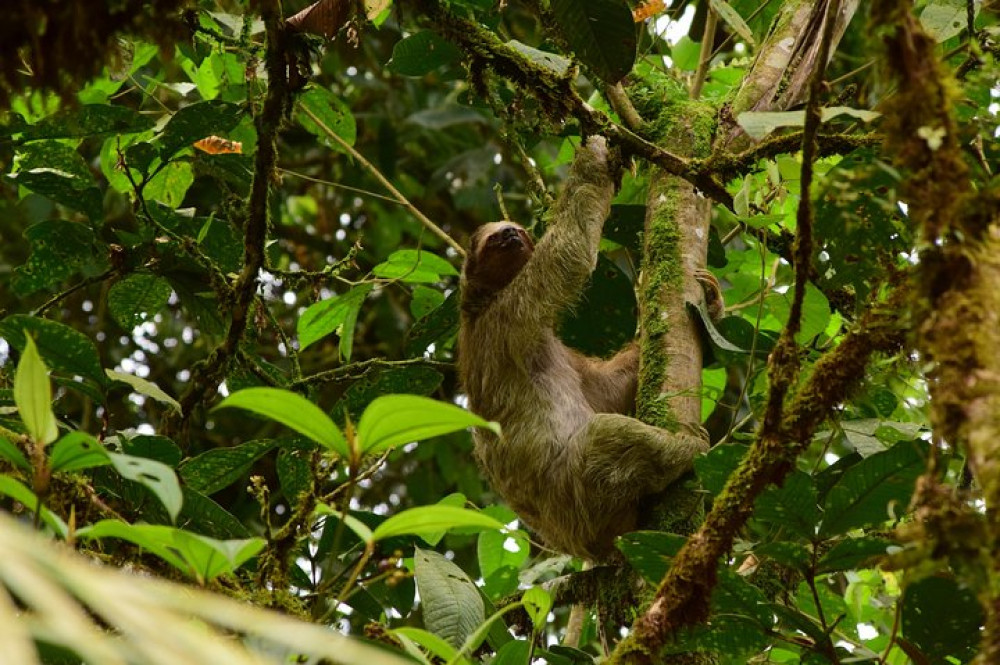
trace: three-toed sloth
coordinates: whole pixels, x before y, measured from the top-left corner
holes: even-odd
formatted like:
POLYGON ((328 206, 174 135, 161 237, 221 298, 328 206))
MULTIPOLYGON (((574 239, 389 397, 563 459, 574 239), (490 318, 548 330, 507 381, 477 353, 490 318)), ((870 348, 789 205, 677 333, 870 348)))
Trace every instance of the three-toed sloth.
POLYGON ((563 345, 555 331, 559 315, 579 297, 595 265, 603 225, 616 187, 608 165, 608 150, 603 137, 591 137, 578 151, 563 191, 553 208, 548 231, 537 245, 520 225, 508 221, 488 224, 475 231, 463 270, 459 368, 472 412, 502 424, 502 437, 486 430, 475 431, 476 455, 491 484, 522 519, 554 549, 593 560, 605 559, 612 553, 614 537, 635 528, 640 498, 660 491, 692 467, 693 458, 710 447, 699 423, 684 423, 675 433, 651 426, 627 415, 634 411, 639 358, 634 342, 608 360, 585 356, 563 345))

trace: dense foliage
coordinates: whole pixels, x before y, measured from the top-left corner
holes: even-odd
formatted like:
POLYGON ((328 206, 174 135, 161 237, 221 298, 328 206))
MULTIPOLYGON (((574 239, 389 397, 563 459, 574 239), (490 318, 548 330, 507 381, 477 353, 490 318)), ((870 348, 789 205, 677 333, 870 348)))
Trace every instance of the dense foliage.
MULTIPOLYGON (((479 224, 512 217, 543 232, 544 213, 582 135, 603 132, 627 163, 591 286, 562 326, 566 342, 592 355, 612 352, 635 334, 646 197, 657 166, 691 182, 713 202, 708 265, 723 285, 727 317, 704 331, 711 348, 703 373, 702 412, 715 444, 686 486, 714 505, 707 540, 726 544, 703 580, 708 619, 673 625, 667 652, 709 654, 718 663, 941 663, 988 662, 1000 636, 982 630, 998 612, 999 474, 987 462, 993 433, 949 386, 979 376, 973 399, 998 394, 988 360, 1000 329, 978 311, 975 293, 989 293, 990 224, 997 218, 996 15, 972 2, 932 0, 875 11, 856 2, 690 2, 626 4, 625 0, 324 2, 325 15, 285 24, 280 4, 196 1, 157 35, 154 14, 122 22, 106 15, 83 61, 32 81, 30 39, 20 50, 24 63, 3 62, 11 102, 0 119, 0 506, 50 538, 40 546, 9 520, 0 521, 0 623, 21 622, 14 638, 39 645, 43 662, 161 662, 129 643, 171 629, 174 614, 143 625, 99 602, 105 592, 154 613, 154 592, 182 616, 182 603, 158 587, 136 586, 24 554, 60 541, 101 562, 198 587, 381 643, 421 662, 586 663, 613 646, 621 624, 638 619, 689 535, 646 530, 623 537, 619 549, 647 583, 643 591, 586 572, 557 587, 544 584, 583 565, 543 548, 483 483, 472 456, 470 426, 496 427, 467 412, 454 366, 462 246, 479 224), (788 67, 765 103, 739 109, 741 96, 766 81, 756 56, 784 39, 830 46, 829 66, 805 55, 788 67), (717 118, 702 139, 712 157, 673 161, 669 122, 693 88, 717 118), (589 602, 578 649, 561 645, 573 600, 589 602), (783 34, 795 12, 848 19, 842 35, 821 20, 783 34), (929 56, 897 50, 899 29, 913 44, 930 35, 929 56), (72 621, 62 622, 42 597, 58 588, 72 621), (111 625, 122 640, 97 638, 111 625)), ((289 640, 203 597, 198 617, 221 628, 260 635, 245 642, 279 663, 297 653, 367 663, 387 655, 289 640)), ((200 642, 173 662, 210 658, 200 642)), ((678 569, 697 559, 699 545, 690 543, 678 569)))

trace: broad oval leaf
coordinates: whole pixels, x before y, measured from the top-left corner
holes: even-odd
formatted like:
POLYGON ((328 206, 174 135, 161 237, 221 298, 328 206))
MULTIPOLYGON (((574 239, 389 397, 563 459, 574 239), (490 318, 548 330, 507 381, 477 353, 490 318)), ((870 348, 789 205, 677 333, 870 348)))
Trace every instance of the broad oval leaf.
POLYGON ((431 31, 422 31, 405 38, 396 43, 391 59, 387 64, 388 69, 398 74, 406 76, 422 76, 446 64, 459 61, 460 52, 456 46, 431 31))
POLYGON ((124 330, 129 331, 149 318, 166 305, 172 292, 170 284, 162 277, 148 273, 134 273, 112 286, 108 295, 108 308, 113 318, 124 330))
POLYGON ((328 515, 338 520, 342 520, 347 527, 361 540, 366 543, 374 542, 373 533, 371 529, 358 519, 335 508, 326 504, 319 504, 316 508, 316 513, 320 515, 328 515))
POLYGON ((405 535, 428 536, 432 537, 443 531, 459 528, 468 528, 486 530, 500 530, 504 528, 504 524, 482 512, 444 505, 418 507, 406 510, 390 517, 380 524, 372 533, 372 541, 379 541, 392 537, 405 535))
POLYGON ((372 289, 372 284, 362 284, 354 287, 346 293, 317 302, 307 308, 300 317, 297 324, 297 334, 299 339, 300 351, 329 334, 339 330, 341 339, 340 346, 341 356, 345 359, 349 359, 353 343, 353 335, 357 316, 361 306, 372 289))
POLYGON ((485 606, 478 589, 462 569, 439 553, 417 548, 414 553, 414 574, 422 605, 424 622, 427 629, 445 640, 453 647, 460 648, 485 620, 485 606))
MULTIPOLYGON (((349 145, 354 145, 357 134, 356 121, 348 105, 336 95, 324 88, 313 87, 298 97, 298 104, 307 109, 321 121, 325 127, 331 131, 349 145)), ((339 144, 328 137, 327 132, 305 113, 299 113, 295 116, 303 128, 320 139, 326 145, 332 149, 342 152, 345 151, 339 144)))
POLYGON ((169 466, 154 460, 115 453, 108 453, 111 462, 117 472, 123 477, 138 483, 148 488, 161 502, 166 509, 172 520, 176 520, 183 504, 183 495, 176 474, 169 466))
POLYGON ((182 409, 180 403, 161 389, 155 383, 134 375, 123 372, 107 369, 105 371, 108 378, 131 386, 134 391, 167 405, 180 414, 182 409))
POLYGON ((97 439, 84 432, 77 431, 68 434, 59 439, 53 447, 50 456, 49 463, 52 471, 70 472, 100 466, 109 465, 111 461, 107 451, 97 439))
POLYGON ((536 631, 541 630, 545 625, 549 611, 551 610, 553 603, 552 596, 546 591, 540 587, 536 586, 527 590, 522 597, 522 601, 525 610, 529 616, 536 631))
POLYGON ((365 411, 358 426, 358 435, 362 453, 379 453, 413 441, 417 441, 471 427, 483 427, 499 433, 499 425, 487 421, 457 406, 422 397, 409 395, 388 395, 375 399, 365 411))
POLYGON ((246 474, 254 463, 278 444, 273 440, 261 440, 248 442, 237 446, 209 450, 186 461, 179 469, 180 476, 188 487, 205 494, 212 494, 230 485, 246 474))
POLYGON ((910 442, 901 442, 884 452, 874 454, 847 470, 832 488, 826 498, 820 536, 830 536, 871 524, 882 523, 890 519, 889 509, 891 504, 895 504, 899 513, 906 509, 917 478, 925 470, 928 456, 928 443, 918 440, 910 442))
POLYGON ((242 408, 284 424, 314 441, 323 447, 346 458, 349 454, 347 443, 343 435, 330 418, 316 405, 294 392, 277 388, 257 387, 240 390, 232 394, 212 410, 230 407, 242 408))
POLYGON ((95 345, 88 337, 68 326, 51 320, 27 315, 16 314, 6 317, 0 324, 0 336, 22 353, 26 346, 26 333, 33 338, 41 355, 50 369, 73 375, 79 375, 103 386, 107 382, 95 345))
POLYGON ((26 345, 20 359, 14 381, 14 397, 22 422, 33 440, 44 445, 54 441, 58 436, 58 430, 52 406, 51 384, 49 380, 47 370, 30 335, 26 335, 26 345))
POLYGON ((635 61, 637 44, 637 30, 628 5, 622 0, 554 0, 549 4, 561 33, 580 60, 589 67, 606 83, 613 84, 621 80, 632 68, 635 61))

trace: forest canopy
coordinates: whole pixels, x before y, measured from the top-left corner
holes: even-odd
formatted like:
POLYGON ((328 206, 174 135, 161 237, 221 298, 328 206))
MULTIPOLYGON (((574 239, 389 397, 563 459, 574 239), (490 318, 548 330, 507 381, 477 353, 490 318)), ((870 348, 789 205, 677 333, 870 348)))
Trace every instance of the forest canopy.
POLYGON ((418 0, 17 2, 0 31, 0 615, 5 655, 17 663, 551 663, 872 663, 1000 663, 1000 214, 996 5, 972 0, 769 0, 418 0), (485 481, 473 455, 471 429, 502 430, 471 410, 456 369, 461 269, 471 235, 482 224, 510 219, 542 238, 574 154, 593 135, 605 136, 620 179, 587 291, 558 324, 563 341, 585 354, 608 356, 636 337, 641 357, 636 417, 667 430, 689 416, 702 422, 713 443, 688 474, 651 503, 643 528, 617 539, 614 563, 597 566, 549 549, 485 481), (695 273, 704 268, 720 282, 726 312, 716 321, 702 305, 695 273))

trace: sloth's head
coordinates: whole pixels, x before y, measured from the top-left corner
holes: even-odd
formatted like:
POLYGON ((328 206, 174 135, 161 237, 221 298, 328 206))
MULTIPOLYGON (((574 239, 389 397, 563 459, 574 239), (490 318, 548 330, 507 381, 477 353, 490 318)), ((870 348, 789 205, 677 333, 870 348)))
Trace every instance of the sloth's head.
POLYGON ((463 300, 469 303, 481 303, 508 285, 520 271, 530 258, 534 250, 534 242, 524 228, 512 221, 504 221, 487 224, 476 230, 471 238, 469 250, 463 270, 463 300))

